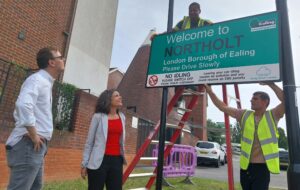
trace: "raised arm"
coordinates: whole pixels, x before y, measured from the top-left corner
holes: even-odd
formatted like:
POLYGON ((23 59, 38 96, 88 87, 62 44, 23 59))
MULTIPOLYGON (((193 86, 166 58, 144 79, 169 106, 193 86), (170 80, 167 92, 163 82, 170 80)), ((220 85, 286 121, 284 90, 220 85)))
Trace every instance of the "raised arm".
POLYGON ((284 94, 283 90, 274 83, 273 82, 270 82, 266 83, 261 83, 262 85, 266 85, 265 84, 269 86, 274 92, 278 98, 281 102, 276 107, 272 109, 273 114, 275 114, 275 117, 279 119, 279 118, 283 117, 283 116, 285 112, 285 107, 284 94))
POLYGON ((227 106, 224 102, 220 100, 212 90, 212 88, 208 85, 204 85, 206 89, 207 94, 209 95, 212 101, 217 108, 221 111, 225 113, 234 118, 236 118, 236 114, 238 110, 238 109, 231 107, 227 106))
POLYGON ((275 83, 271 82, 272 83, 267 83, 267 84, 274 92, 278 98, 283 104, 284 102, 284 93, 282 89, 278 87, 275 83))

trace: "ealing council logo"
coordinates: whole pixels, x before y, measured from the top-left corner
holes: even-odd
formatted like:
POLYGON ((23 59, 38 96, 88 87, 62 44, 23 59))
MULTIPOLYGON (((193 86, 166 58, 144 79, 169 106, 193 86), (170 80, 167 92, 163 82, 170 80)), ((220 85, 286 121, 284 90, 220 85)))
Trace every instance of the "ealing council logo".
POLYGON ((276 20, 274 19, 272 19, 260 21, 257 18, 255 19, 250 20, 249 25, 249 26, 251 30, 251 32, 253 32, 265 30, 272 29, 276 28, 276 20))

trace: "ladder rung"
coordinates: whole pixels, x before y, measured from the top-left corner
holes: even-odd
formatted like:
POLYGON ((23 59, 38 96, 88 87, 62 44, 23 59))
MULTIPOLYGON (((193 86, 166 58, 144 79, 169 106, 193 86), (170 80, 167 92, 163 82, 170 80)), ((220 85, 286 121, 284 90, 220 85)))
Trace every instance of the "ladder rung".
POLYGON ((200 92, 189 89, 185 89, 183 95, 191 95, 189 94, 197 95, 201 95, 206 94, 204 92, 200 92))
POLYGON ((151 177, 156 175, 153 173, 137 173, 135 174, 131 174, 128 176, 132 178, 139 177, 151 177))
POLYGON ((155 161, 159 159, 156 157, 141 157, 140 160, 153 161, 155 161))
MULTIPOLYGON (((178 122, 180 124, 182 124, 185 125, 190 123, 186 121, 181 121, 181 119, 173 118, 172 119, 168 121, 177 123, 178 122)), ((168 123, 167 122, 167 124, 168 124, 168 123)))
POLYGON ((191 112, 193 110, 185 108, 177 107, 177 110, 179 110, 187 112, 191 112))
POLYGON ((236 98, 232 96, 228 95, 228 98, 231 99, 235 100, 236 102, 240 102, 240 99, 236 98))
POLYGON ((181 127, 177 125, 168 123, 166 123, 166 127, 178 129, 181 129, 181 127))
POLYGON ((130 190, 149 190, 147 188, 143 187, 141 188, 129 189, 130 190))
MULTIPOLYGON (((151 144, 159 144, 159 141, 157 140, 153 140, 152 139, 151 144)), ((171 145, 174 144, 168 141, 165 141, 165 145, 171 145)))

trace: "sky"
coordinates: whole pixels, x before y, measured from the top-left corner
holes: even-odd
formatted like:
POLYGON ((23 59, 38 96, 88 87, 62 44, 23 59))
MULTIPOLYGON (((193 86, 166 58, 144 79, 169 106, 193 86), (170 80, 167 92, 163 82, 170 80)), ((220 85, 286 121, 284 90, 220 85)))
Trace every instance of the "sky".
MULTIPOLYGON (((149 33, 151 29, 156 29, 157 34, 167 31, 168 7, 169 0, 119 0, 117 18, 111 62, 111 67, 118 67, 121 71, 125 72, 133 59, 137 51, 144 41, 149 33)), ((215 23, 273 11, 276 11, 276 5, 275 0, 208 0, 174 0, 174 6, 173 27, 184 17, 188 15, 188 7, 191 2, 198 2, 201 6, 200 18, 208 19, 215 23)), ((295 72, 300 70, 300 24, 299 20, 300 14, 299 10, 300 4, 300 0, 287 0, 289 12, 289 20, 293 53, 293 60, 296 86, 300 85, 300 75, 295 72)), ((271 100, 269 108, 275 107, 279 102, 275 94, 268 87, 257 84, 243 84, 239 86, 241 98, 242 108, 251 108, 250 100, 254 91, 260 90, 269 93, 271 100)), ((209 101, 207 118, 211 119, 215 122, 220 122, 224 121, 224 115, 209 101)), ((221 86, 216 84, 213 88, 218 97, 222 98, 221 86)), ((233 86, 229 84, 227 90, 229 96, 235 96, 233 86)), ((285 117, 279 122, 278 126, 286 128, 285 117)), ((300 100, 300 87, 297 87, 297 99, 300 100)), ((228 102, 230 106, 236 107, 236 103, 232 100, 228 102)), ((283 83, 277 83, 281 88, 283 83)), ((231 120, 232 124, 236 120, 231 120)), ((298 108, 300 104, 298 101, 298 108)))

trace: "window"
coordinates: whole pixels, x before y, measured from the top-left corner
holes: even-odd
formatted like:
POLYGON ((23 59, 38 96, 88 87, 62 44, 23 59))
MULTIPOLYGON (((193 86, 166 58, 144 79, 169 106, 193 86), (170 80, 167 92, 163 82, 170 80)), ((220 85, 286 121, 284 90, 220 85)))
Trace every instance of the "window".
POLYGON ((199 142, 197 145, 197 147, 202 148, 209 149, 214 148, 214 144, 213 143, 205 142, 199 142))

